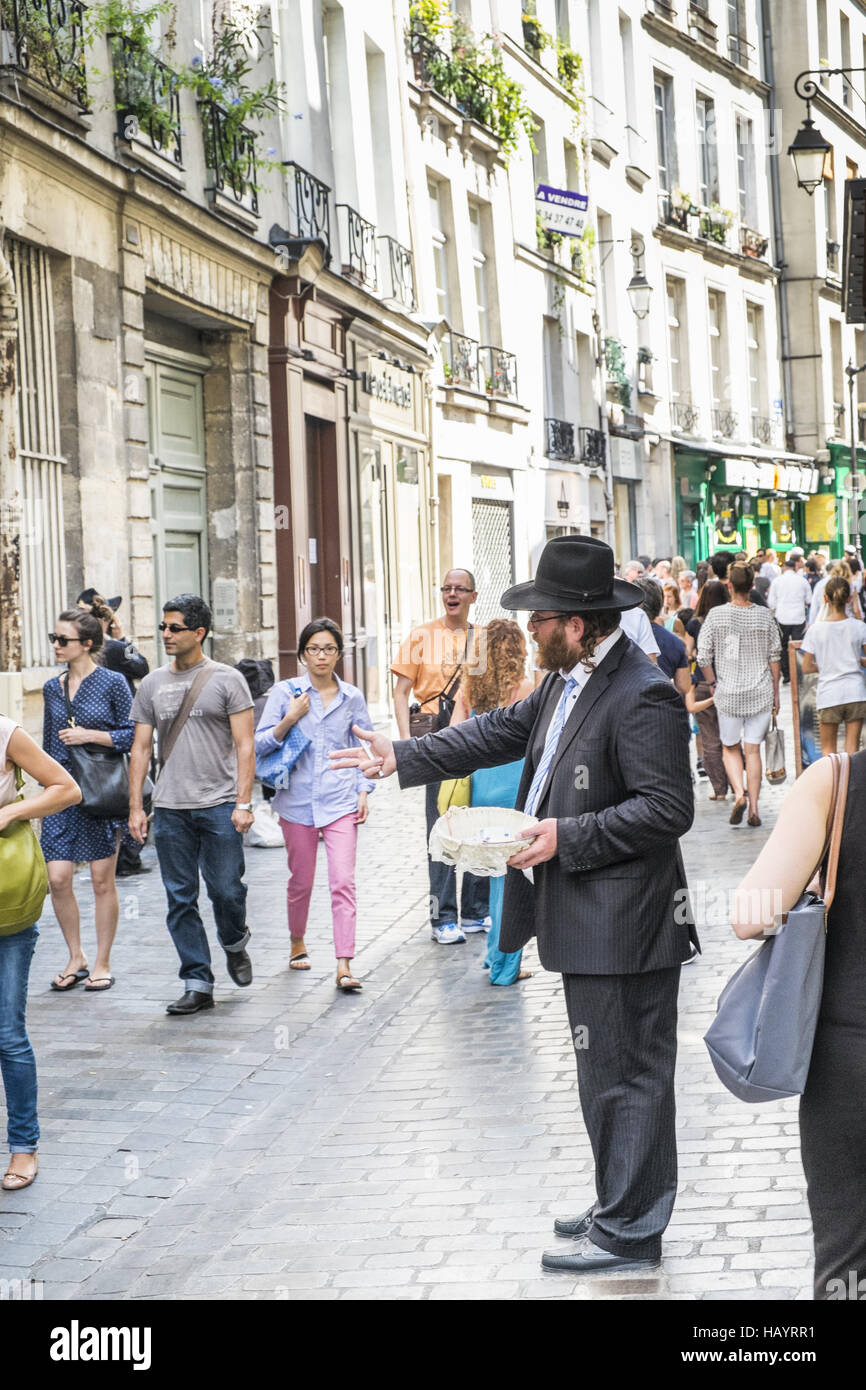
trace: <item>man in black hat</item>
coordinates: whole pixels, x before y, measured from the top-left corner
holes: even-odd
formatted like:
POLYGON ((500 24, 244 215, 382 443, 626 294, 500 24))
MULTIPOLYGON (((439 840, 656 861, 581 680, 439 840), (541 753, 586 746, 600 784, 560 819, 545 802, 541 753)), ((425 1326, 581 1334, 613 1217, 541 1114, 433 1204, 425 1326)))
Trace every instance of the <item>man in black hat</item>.
POLYGON ((529 621, 547 677, 525 700, 423 738, 393 744, 383 735, 355 728, 372 750, 345 749, 331 755, 336 767, 359 765, 368 777, 398 773, 401 786, 419 785, 526 758, 516 805, 540 819, 525 835, 532 842, 512 858, 506 878, 500 949, 514 952, 536 934, 542 966, 561 973, 576 1055, 580 1101, 596 1164, 596 1201, 579 1217, 554 1222, 556 1233, 572 1239, 542 1256, 543 1267, 585 1273, 656 1265, 677 1190, 674 1078, 679 967, 697 943, 686 902, 686 882, 677 839, 691 827, 694 809, 690 772, 688 719, 680 695, 619 627, 620 612, 641 604, 640 588, 614 577, 613 551, 593 537, 569 536, 552 539, 542 552, 535 580, 511 588, 500 599, 503 608, 532 610, 529 621))

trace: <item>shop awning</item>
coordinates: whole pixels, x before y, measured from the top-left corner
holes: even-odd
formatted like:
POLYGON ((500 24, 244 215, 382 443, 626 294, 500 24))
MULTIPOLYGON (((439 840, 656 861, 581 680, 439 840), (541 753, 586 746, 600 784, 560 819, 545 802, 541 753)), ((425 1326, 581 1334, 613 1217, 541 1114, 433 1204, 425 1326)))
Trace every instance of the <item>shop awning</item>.
POLYGON ((803 455, 783 450, 764 448, 758 446, 721 444, 715 441, 703 441, 687 439, 680 436, 649 429, 648 433, 657 434, 659 438, 677 446, 682 450, 697 454, 709 453, 733 459, 739 458, 752 460, 784 463, 813 464, 815 459, 810 455, 803 455))

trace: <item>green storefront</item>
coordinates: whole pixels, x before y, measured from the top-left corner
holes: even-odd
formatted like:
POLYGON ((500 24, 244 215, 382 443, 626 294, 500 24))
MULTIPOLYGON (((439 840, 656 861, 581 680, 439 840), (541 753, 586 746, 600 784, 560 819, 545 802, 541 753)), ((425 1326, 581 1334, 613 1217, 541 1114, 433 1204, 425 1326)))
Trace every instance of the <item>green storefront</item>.
POLYGON ((677 548, 692 569, 698 561, 719 550, 744 550, 750 555, 760 548, 773 548, 781 555, 794 546, 829 549, 834 556, 840 554, 848 536, 838 525, 846 519, 839 507, 840 493, 844 495, 844 479, 836 467, 830 480, 825 483, 810 462, 728 456, 697 448, 686 448, 674 444, 674 470, 677 505, 677 548))

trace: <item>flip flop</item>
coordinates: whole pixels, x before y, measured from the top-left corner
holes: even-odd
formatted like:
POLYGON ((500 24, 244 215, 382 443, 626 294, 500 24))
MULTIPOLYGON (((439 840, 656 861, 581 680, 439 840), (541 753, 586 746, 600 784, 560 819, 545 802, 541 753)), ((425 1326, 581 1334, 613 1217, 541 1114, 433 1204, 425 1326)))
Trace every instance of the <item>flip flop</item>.
POLYGON ((337 976, 336 983, 336 987, 338 991, 343 993, 356 992, 362 989, 362 984, 348 972, 343 972, 337 976))
POLYGON ((304 952, 290 958, 289 968, 296 970, 307 970, 311 969, 308 954, 304 952))
POLYGON ((58 984, 52 979, 50 988, 57 992, 66 992, 74 988, 82 981, 89 977, 89 969, 85 968, 76 972, 65 974, 59 976, 60 980, 68 980, 72 983, 64 984, 58 984))
POLYGON ((115 977, 97 977, 84 985, 85 992, 105 992, 111 988, 115 982, 115 977))

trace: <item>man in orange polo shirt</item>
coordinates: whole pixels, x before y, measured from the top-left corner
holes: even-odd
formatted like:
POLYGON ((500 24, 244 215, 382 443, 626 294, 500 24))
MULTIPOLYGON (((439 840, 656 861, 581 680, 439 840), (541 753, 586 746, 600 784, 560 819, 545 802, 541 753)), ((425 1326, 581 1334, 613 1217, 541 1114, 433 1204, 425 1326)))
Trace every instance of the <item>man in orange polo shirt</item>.
MULTIPOLYGON (((438 714, 439 696, 449 690, 453 699, 459 682, 454 679, 469 667, 475 670, 484 648, 473 639, 473 631, 468 612, 477 598, 474 575, 466 569, 453 569, 446 574, 441 589, 445 615, 414 628, 404 643, 390 669, 396 679, 393 692, 397 724, 402 740, 410 737, 410 693, 424 714, 438 714)), ((457 926, 456 875, 453 867, 429 860, 431 937, 440 944, 455 944, 465 941, 464 932, 481 932, 489 925, 488 910, 489 881, 469 874, 464 875, 462 895, 462 930, 457 926)), ((427 837, 439 814, 437 804, 439 784, 428 784, 426 790, 427 837)))

